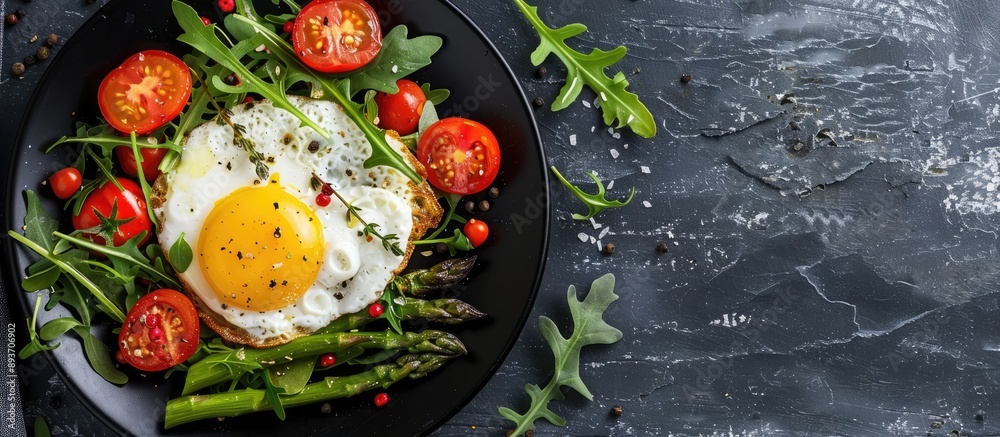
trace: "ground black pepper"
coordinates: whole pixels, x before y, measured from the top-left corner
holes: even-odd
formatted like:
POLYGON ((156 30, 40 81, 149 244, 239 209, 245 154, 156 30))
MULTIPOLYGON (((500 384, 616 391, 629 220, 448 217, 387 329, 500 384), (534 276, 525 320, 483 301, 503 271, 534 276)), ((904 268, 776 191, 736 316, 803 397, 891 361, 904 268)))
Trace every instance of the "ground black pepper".
POLYGON ((24 73, 26 68, 24 64, 20 62, 17 62, 12 65, 12 72, 15 76, 19 76, 24 73))

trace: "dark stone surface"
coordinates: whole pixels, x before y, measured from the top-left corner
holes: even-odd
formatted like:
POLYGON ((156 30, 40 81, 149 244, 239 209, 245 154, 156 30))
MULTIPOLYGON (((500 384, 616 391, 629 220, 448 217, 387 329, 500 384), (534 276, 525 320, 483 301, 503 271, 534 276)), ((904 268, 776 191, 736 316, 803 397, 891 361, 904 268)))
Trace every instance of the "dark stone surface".
MULTIPOLYGON (((1000 306, 997 231, 1000 221, 1000 103, 997 84, 1000 6, 988 0, 627 1, 537 0, 542 17, 554 26, 582 21, 591 29, 571 43, 581 50, 627 45, 630 53, 618 66, 660 123, 657 137, 649 141, 602 125, 599 111, 580 101, 561 112, 536 110, 548 157, 571 181, 592 188, 583 172, 594 170, 609 184, 609 197, 624 197, 634 185, 637 197, 628 207, 604 212, 592 224, 568 218, 584 208, 553 180, 551 246, 545 277, 531 320, 505 364, 478 397, 433 435, 502 435, 511 424, 498 415, 497 407, 527 408, 526 383, 544 384, 551 373, 551 355, 532 321, 543 313, 567 329, 566 287, 572 283, 583 289, 604 272, 616 273, 620 297, 606 318, 626 335, 618 344, 584 349, 581 373, 595 397, 591 402, 574 393, 551 408, 569 421, 565 429, 538 422, 541 435, 804 435, 1000 435, 1000 306), (604 242, 617 245, 613 256, 598 253, 604 242), (670 245, 667 254, 655 252, 660 240, 670 245), (624 408, 619 418, 608 416, 615 404, 624 408)), ((30 67, 22 80, 10 77, 10 64, 33 52, 49 32, 67 36, 100 6, 77 0, 37 1, 6 0, 4 8, 23 7, 29 15, 4 33, 0 64, 2 135, 10 135, 45 62, 30 67)), ((494 41, 531 98, 553 101, 566 71, 554 58, 545 62, 549 74, 540 80, 528 59, 538 39, 511 1, 455 1, 494 41)), ((39 358, 21 366, 38 372, 25 388, 27 416, 47 415, 56 435, 99 435, 103 426, 85 411, 39 358)), ((580 100, 596 100, 586 89, 580 100)))

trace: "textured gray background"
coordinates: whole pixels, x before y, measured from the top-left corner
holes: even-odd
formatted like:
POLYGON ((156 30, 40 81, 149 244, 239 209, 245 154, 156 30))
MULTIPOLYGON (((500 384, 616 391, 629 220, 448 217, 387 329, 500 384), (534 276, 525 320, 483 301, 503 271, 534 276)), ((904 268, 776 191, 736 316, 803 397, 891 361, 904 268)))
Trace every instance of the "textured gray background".
MULTIPOLYGON (((545 313, 567 329, 566 287, 572 283, 583 289, 604 272, 616 273, 620 297, 606 317, 626 335, 620 343, 584 350, 582 376, 596 397, 590 403, 575 393, 552 408, 569 421, 565 429, 538 422, 542 435, 1000 435, 1000 306, 997 231, 1000 220, 1000 98, 998 4, 986 0, 722 1, 537 0, 542 17, 552 25, 585 22, 591 30, 571 43, 581 50, 628 45, 629 55, 619 66, 660 124, 657 138, 649 140, 603 126, 591 92, 563 112, 536 111, 548 159, 571 180, 592 191, 584 172, 594 170, 610 184, 609 197, 624 197, 633 185, 637 194, 630 206, 600 214, 594 223, 568 219, 584 208, 553 181, 553 224, 548 265, 531 320, 509 358, 480 395, 434 435, 499 435, 512 426, 495 412, 498 406, 527 409, 524 383, 544 384, 551 373, 551 355, 535 327, 534 318, 545 313), (592 239, 618 246, 614 256, 602 256, 592 239), (625 409, 620 419, 607 415, 614 404, 625 409), (654 252, 660 240, 670 245, 668 254, 654 252), (693 75, 690 84, 678 82, 684 72, 693 75)), ((30 35, 69 34, 100 7, 80 0, 6 0, 5 8, 24 7, 33 17, 4 32, 0 77, 5 104, 23 105, 42 68, 32 68, 23 80, 9 79, 9 65, 29 52, 30 35)), ((511 1, 454 1, 495 42, 531 98, 554 99, 565 73, 554 57, 546 63, 550 74, 537 80, 528 58, 538 39, 511 1)), ((58 435, 99 435, 102 425, 83 410, 41 360, 23 364, 41 370, 29 386, 43 395, 25 404, 26 415, 46 414, 58 435)), ((13 126, 18 115, 6 110, 3 127, 13 126)))

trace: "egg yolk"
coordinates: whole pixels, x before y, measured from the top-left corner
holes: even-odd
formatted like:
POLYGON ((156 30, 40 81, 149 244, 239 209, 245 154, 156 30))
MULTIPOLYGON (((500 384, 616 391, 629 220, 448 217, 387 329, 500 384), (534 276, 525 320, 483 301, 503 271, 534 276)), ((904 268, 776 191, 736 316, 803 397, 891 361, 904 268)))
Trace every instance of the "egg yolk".
POLYGON ((222 304, 254 311, 270 311, 290 306, 300 298, 314 283, 322 265, 325 245, 320 221, 309 206, 282 188, 278 176, 274 174, 267 184, 259 187, 246 187, 238 189, 216 203, 203 225, 198 243, 198 254, 202 273, 222 304))

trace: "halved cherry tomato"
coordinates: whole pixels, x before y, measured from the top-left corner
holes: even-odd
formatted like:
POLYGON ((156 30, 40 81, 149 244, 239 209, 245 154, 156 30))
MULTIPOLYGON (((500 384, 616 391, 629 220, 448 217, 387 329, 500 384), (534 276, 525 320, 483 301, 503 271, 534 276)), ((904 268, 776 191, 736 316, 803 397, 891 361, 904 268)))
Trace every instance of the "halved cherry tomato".
POLYGON ((365 65, 375 58, 381 48, 381 32, 379 19, 375 11, 364 0, 315 0, 306 5, 295 19, 292 35, 293 47, 299 58, 310 67, 320 72, 333 73, 349 71, 365 65))
MULTIPOLYGON (((167 152, 167 148, 140 148, 140 156, 144 179, 150 182, 154 181, 160 174, 159 166, 163 158, 167 152)), ((118 146, 113 150, 116 156, 124 173, 134 177, 138 177, 138 168, 136 163, 135 156, 130 146, 118 146)))
POLYGON ((178 115, 186 104, 191 93, 192 79, 187 67, 182 61, 172 54, 158 50, 146 50, 138 53, 127 59, 103 79, 98 91, 98 103, 102 114, 109 124, 118 131, 125 133, 134 131, 138 134, 146 134, 164 125, 178 115))
POLYGON ((489 233, 489 229, 486 223, 482 221, 474 219, 469 219, 463 227, 463 233, 469 241, 473 247, 478 247, 485 242, 489 233))
POLYGON ((427 179, 434 187, 450 193, 464 195, 474 194, 487 188, 495 178, 500 168, 500 151, 497 139, 489 129, 480 123, 462 118, 452 117, 440 120, 431 125, 423 134, 418 143, 417 154, 419 161, 425 165, 428 171, 427 179))
POLYGON ((151 372, 165 370, 190 358, 198 348, 200 329, 197 313, 191 300, 180 292, 169 289, 160 289, 151 292, 139 299, 127 315, 119 336, 119 351, 123 360, 139 370, 151 372))
POLYGON ((50 177, 49 184, 52 190, 57 197, 63 200, 69 199, 82 186, 82 175, 75 167, 67 167, 57 172, 50 177))
POLYGON ((416 131, 424 105, 427 100, 423 91, 417 84, 410 80, 402 79, 396 82, 398 93, 390 94, 382 92, 377 93, 374 99, 378 107, 378 126, 383 129, 393 129, 401 135, 407 135, 416 131))
MULTIPOLYGON (((145 231, 145 235, 139 242, 140 246, 148 239, 152 230, 152 224, 147 212, 145 199, 141 189, 138 184, 126 178, 118 177, 117 180, 121 185, 124 191, 118 189, 116 185, 108 181, 93 191, 86 199, 79 214, 72 217, 72 224, 76 230, 84 230, 101 226, 101 220, 98 214, 102 217, 126 222, 119 225, 117 231, 113 235, 113 246, 121 246, 128 240, 145 231), (116 207, 117 213, 112 217, 112 211, 116 207)), ((98 244, 105 244, 105 239, 98 235, 84 234, 98 244)))

